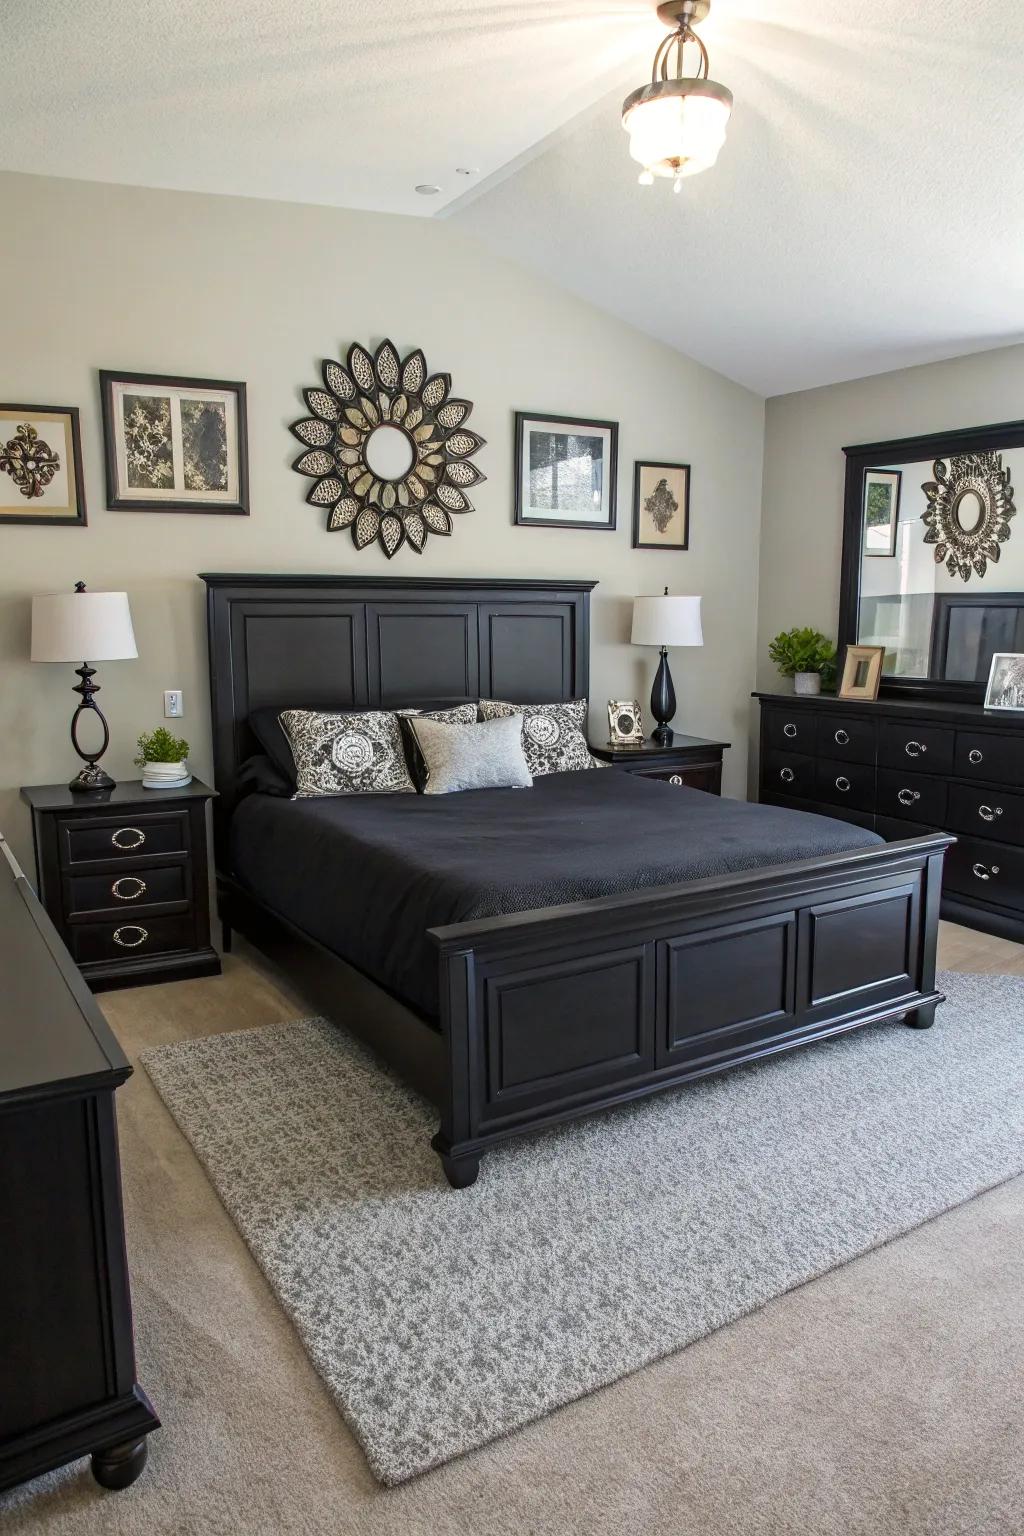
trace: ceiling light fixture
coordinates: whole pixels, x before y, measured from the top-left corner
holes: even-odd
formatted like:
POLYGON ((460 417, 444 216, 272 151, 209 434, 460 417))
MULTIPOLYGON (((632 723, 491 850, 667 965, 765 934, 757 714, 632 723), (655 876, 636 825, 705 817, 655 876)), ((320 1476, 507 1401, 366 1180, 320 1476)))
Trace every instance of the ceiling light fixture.
POLYGON ((652 185, 655 176, 673 178, 675 192, 680 190, 682 178, 713 167, 724 141, 733 102, 732 92, 708 77, 709 63, 707 49, 692 27, 707 17, 712 0, 667 0, 656 7, 660 20, 676 29, 662 40, 653 60, 651 83, 631 93, 623 103, 622 123, 630 138, 630 156, 643 167, 638 181, 643 185, 652 185), (684 75, 684 51, 687 44, 695 44, 699 54, 696 76, 684 75))
POLYGON ((417 184, 414 189, 416 193, 425 196, 433 196, 441 192, 441 187, 436 184, 426 184, 417 184))

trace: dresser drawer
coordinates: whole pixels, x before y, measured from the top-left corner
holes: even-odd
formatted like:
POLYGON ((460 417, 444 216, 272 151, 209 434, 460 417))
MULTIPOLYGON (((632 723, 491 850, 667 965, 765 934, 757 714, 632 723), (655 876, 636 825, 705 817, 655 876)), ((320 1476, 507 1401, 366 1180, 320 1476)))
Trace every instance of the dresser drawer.
POLYGON ((830 759, 822 759, 817 763, 816 780, 816 797, 833 805, 851 807, 863 812, 873 811, 875 803, 875 770, 873 766, 830 759))
POLYGON ((816 797, 815 771, 816 765, 814 758, 795 754, 773 751, 766 756, 763 786, 765 790, 777 795, 812 800, 816 797))
POLYGON ((958 731, 956 739, 955 770, 958 776, 991 782, 1005 782, 1011 785, 1024 786, 1024 739, 983 732, 958 731))
POLYGON ((66 930, 67 943, 76 962, 81 964, 115 960, 121 962, 135 958, 143 959, 154 954, 193 949, 195 942, 195 922, 192 913, 186 913, 151 918, 126 914, 118 921, 70 924, 66 930))
POLYGON ((937 828, 944 828, 947 808, 947 783, 944 778, 890 769, 878 769, 876 810, 880 816, 903 819, 937 828))
POLYGON ((909 768, 919 772, 948 773, 952 771, 954 750, 954 733, 952 729, 923 723, 882 720, 879 724, 879 766, 909 768))
POLYGON ((105 874, 72 875, 65 878, 64 911, 67 918, 95 912, 115 911, 187 902, 190 896, 191 872, 187 861, 173 865, 160 867, 143 866, 139 871, 109 872, 105 874))
POLYGON ((953 783, 950 787, 948 822, 950 830, 984 836, 996 840, 1024 845, 1024 795, 1016 794, 997 788, 985 788, 953 783))
POLYGON ((876 746, 876 721, 856 716, 835 715, 831 710, 817 717, 816 745, 818 754, 829 759, 871 764, 875 762, 876 746))
POLYGON ((153 814, 141 813, 118 817, 62 818, 57 825, 61 863, 66 870, 85 863, 126 860, 140 867, 155 856, 184 853, 189 849, 188 812, 183 809, 153 814))
POLYGON ((965 836, 948 850, 945 864, 944 885, 946 889, 997 905, 1024 911, 1024 850, 965 836))
POLYGON ((764 716, 764 727, 768 746, 780 751, 813 754, 816 749, 816 714, 804 708, 795 708, 791 711, 775 709, 766 710, 764 716))

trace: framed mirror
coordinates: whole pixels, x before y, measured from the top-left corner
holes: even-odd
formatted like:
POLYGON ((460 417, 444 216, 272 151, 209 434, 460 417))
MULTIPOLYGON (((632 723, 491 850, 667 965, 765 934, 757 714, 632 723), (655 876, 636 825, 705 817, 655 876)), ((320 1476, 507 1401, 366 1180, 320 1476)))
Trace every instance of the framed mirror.
POLYGON ((1024 420, 1005 424, 847 447, 839 644, 883 647, 881 695, 907 695, 982 702, 993 654, 1024 651, 1024 516, 1017 518, 1016 486, 1024 487, 1024 420))

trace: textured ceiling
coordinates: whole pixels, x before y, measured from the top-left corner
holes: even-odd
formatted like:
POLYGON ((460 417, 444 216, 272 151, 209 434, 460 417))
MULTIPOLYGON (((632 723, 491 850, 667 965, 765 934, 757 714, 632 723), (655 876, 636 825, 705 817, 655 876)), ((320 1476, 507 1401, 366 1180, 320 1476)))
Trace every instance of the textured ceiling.
POLYGON ((1024 339, 1024 116, 1016 63, 1024 49, 1022 0, 825 0, 717 0, 702 32, 711 50, 712 70, 737 96, 729 137, 715 170, 686 182, 677 197, 666 183, 640 189, 617 115, 628 85, 641 83, 660 32, 649 0, 446 0, 205 0, 6 0, 0 67, 0 168, 447 217, 488 244, 761 393, 774 394, 1024 339), (440 183, 443 194, 428 201, 412 190, 421 181, 440 183), (479 169, 474 179, 454 174, 460 164, 479 169))

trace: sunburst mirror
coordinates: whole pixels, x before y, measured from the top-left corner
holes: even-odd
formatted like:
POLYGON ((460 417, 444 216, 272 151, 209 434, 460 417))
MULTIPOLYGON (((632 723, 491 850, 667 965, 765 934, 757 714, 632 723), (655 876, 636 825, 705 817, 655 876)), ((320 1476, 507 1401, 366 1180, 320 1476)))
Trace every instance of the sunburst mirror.
POLYGON ((350 529, 357 550, 378 540, 388 559, 406 542, 420 554, 429 534, 451 535, 452 515, 474 510, 466 490, 486 478, 470 460, 485 441, 464 425, 473 408, 469 401, 451 396, 450 374, 428 374, 423 351, 415 350, 401 361, 394 345, 385 339, 372 355, 357 343, 350 347, 345 366, 330 359, 321 364, 324 387, 303 390, 310 416, 293 424, 291 430, 306 447, 292 468, 315 481, 305 500, 327 509, 327 531, 350 529))
POLYGON ((951 456, 948 461, 935 461, 933 468, 934 480, 921 486, 930 505, 922 518, 926 525, 925 542, 934 546, 935 564, 945 564, 950 576, 960 576, 966 584, 974 572, 980 578, 985 576, 989 561, 996 563, 1000 560, 1000 546, 1011 537, 1010 520, 1016 514, 1009 468, 1003 468, 1002 455, 997 452, 980 452, 951 456))

